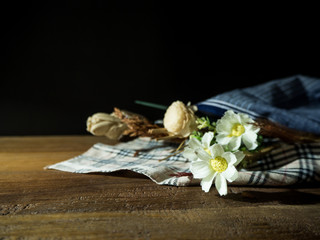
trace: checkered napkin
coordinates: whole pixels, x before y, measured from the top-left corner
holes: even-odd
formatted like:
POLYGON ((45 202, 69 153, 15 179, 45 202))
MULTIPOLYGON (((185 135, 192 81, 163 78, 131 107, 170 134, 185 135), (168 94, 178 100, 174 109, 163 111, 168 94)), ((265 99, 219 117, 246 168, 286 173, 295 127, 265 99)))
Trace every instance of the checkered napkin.
MULTIPOLYGON (((84 153, 71 159, 46 167, 46 169, 52 169, 76 173, 111 172, 122 170, 130 170, 147 176, 157 184, 167 185, 184 186, 192 184, 199 184, 199 180, 193 178, 189 170, 190 162, 180 154, 172 156, 172 154, 176 149, 178 145, 162 141, 157 141, 146 138, 138 138, 134 140, 126 143, 120 143, 114 146, 97 143, 84 153)), ((297 183, 315 182, 320 180, 320 143, 312 143, 308 144, 282 144, 250 165, 246 170, 242 169, 239 173, 238 179, 231 184, 235 185, 259 185, 274 186, 289 185, 297 183)))

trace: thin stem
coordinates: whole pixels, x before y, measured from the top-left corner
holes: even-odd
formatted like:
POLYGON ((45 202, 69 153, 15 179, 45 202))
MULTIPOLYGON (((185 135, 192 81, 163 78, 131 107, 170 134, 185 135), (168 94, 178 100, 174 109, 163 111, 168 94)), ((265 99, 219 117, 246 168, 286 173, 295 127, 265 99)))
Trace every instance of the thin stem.
POLYGON ((159 104, 149 102, 137 100, 135 100, 135 103, 138 104, 154 108, 162 110, 166 110, 167 108, 167 106, 159 104))
POLYGON ((174 153, 170 155, 169 155, 166 157, 162 159, 158 160, 160 162, 166 160, 171 157, 176 155, 182 152, 183 152, 184 149, 183 149, 179 151, 177 151, 174 153))

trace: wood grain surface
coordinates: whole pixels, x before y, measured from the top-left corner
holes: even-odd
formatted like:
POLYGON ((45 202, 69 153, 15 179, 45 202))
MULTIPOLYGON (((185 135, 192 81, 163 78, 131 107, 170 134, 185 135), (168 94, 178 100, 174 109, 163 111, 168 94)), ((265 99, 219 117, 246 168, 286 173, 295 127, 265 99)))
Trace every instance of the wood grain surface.
POLYGON ((35 136, 31 137, 0 137, 0 239, 320 239, 320 194, 319 185, 285 188, 229 187, 228 196, 220 197, 214 189, 205 194, 198 186, 187 187, 159 186, 144 176, 125 171, 111 174, 77 174, 43 169, 48 165, 71 158, 84 152, 96 142, 108 143, 105 138, 90 136, 35 136))

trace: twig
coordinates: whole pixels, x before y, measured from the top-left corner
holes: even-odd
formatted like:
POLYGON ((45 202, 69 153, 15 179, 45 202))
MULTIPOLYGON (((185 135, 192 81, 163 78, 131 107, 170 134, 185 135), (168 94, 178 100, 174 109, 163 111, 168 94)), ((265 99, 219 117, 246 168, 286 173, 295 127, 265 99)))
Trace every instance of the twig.
POLYGON ((176 155, 182 152, 183 152, 184 149, 183 149, 179 151, 177 151, 174 153, 170 155, 169 155, 166 157, 162 159, 158 160, 160 162, 166 160, 171 157, 176 155))

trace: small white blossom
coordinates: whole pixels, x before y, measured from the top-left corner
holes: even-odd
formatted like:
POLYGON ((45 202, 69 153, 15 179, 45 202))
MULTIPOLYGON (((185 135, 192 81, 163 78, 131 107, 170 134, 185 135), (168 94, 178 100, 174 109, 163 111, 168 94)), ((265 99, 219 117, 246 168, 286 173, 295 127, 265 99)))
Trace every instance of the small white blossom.
POLYGON ((185 147, 183 152, 183 156, 192 161, 194 161, 198 159, 197 154, 196 156, 196 151, 200 148, 204 149, 205 151, 209 151, 208 150, 211 145, 211 141, 213 140, 214 134, 213 132, 206 132, 203 136, 201 140, 201 142, 195 138, 193 137, 189 140, 188 145, 188 147, 185 147))
POLYGON ((202 191, 208 192, 212 186, 214 179, 216 188, 220 195, 227 195, 227 184, 226 180, 230 182, 234 181, 238 176, 238 172, 235 167, 239 163, 241 162, 245 155, 240 151, 235 153, 229 152, 225 152, 223 148, 220 144, 215 144, 210 147, 210 143, 213 138, 213 133, 207 132, 203 137, 201 142, 195 138, 191 138, 188 144, 189 147, 185 148, 184 156, 192 161, 191 164, 190 170, 192 173, 194 178, 198 179, 202 179, 201 181, 202 191))
POLYGON ((216 130, 217 132, 216 141, 220 144, 225 147, 227 146, 230 151, 238 150, 242 142, 246 146, 248 150, 254 150, 258 146, 257 139, 257 134, 260 129, 253 124, 251 124, 255 122, 247 115, 242 113, 236 114, 232 110, 228 110, 221 119, 217 120, 216 130))

